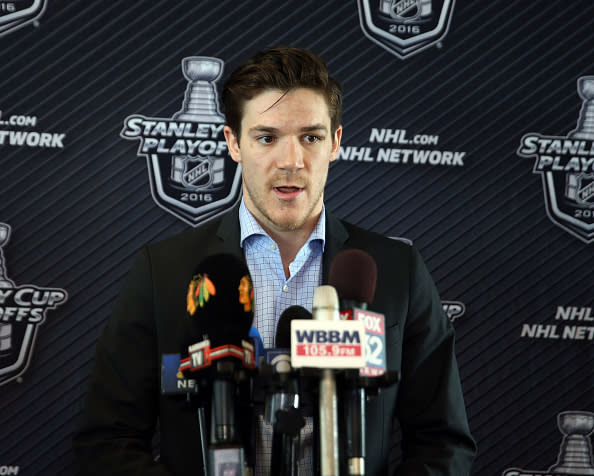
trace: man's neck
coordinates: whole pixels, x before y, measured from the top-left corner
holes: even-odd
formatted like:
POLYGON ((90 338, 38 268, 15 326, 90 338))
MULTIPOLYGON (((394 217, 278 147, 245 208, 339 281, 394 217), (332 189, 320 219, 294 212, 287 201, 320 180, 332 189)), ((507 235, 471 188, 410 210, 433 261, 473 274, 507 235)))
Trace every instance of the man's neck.
POLYGON ((277 244, 281 258, 286 279, 290 277, 289 265, 294 261, 300 249, 306 244, 317 225, 322 215, 322 211, 314 217, 312 217, 305 223, 297 229, 293 230, 283 230, 262 222, 246 205, 246 209, 259 224, 272 240, 277 244))
POLYGON ((266 230, 269 235, 278 246, 286 278, 290 277, 289 265, 293 262, 298 252, 308 240, 313 230, 313 228, 305 230, 302 229, 293 231, 288 231, 274 232, 270 230, 266 230))

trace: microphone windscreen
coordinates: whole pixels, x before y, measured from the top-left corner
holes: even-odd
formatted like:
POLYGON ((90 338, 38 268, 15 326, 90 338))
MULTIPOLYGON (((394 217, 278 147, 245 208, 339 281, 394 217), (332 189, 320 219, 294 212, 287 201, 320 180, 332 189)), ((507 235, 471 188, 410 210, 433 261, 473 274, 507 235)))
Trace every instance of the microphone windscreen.
POLYGON ((377 280, 377 266, 373 257, 364 251, 357 249, 351 249, 340 252, 336 255, 330 267, 328 284, 334 287, 341 299, 367 303, 368 304, 372 302, 374 297, 377 280))
POLYGON ((241 259, 229 254, 216 254, 208 257, 199 264, 188 286, 187 299, 187 311, 192 323, 192 329, 196 335, 190 336, 197 341, 202 340, 203 334, 207 335, 211 343, 211 347, 228 344, 240 345, 242 339, 247 339, 252 325, 254 310, 254 292, 251 278, 247 266, 241 259))
POLYGON ((275 348, 291 348, 291 332, 290 334, 291 321, 295 319, 312 319, 312 314, 302 306, 294 305, 287 308, 281 315, 278 322, 275 339, 275 348))
POLYGON ((339 320, 339 302, 337 292, 333 286, 327 285, 322 285, 317 288, 314 293, 313 306, 313 320, 339 320))

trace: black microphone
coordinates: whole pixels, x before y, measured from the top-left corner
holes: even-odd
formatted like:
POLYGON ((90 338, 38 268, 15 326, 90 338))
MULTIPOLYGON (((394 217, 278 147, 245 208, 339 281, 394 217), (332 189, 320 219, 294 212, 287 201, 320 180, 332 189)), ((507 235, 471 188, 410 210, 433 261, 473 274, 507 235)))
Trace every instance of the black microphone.
MULTIPOLYGON (((329 276, 329 284, 335 287, 340 299, 341 311, 350 311, 350 318, 354 319, 353 308, 366 310, 368 303, 372 302, 375 292, 377 277, 377 265, 369 254, 361 250, 351 249, 337 254, 330 267, 329 276)), ((366 389, 358 384, 359 375, 351 374, 351 378, 345 378, 345 386, 342 403, 342 423, 346 437, 343 441, 343 454, 347 457, 342 459, 343 465, 341 473, 353 476, 363 476, 365 472, 365 438, 366 416, 365 408, 366 396, 366 389)))
POLYGON ((275 374, 273 393, 267 398, 265 410, 265 420, 273 425, 273 431, 270 474, 281 476, 296 476, 298 472, 297 465, 300 448, 300 431, 306 423, 300 408, 300 392, 298 379, 290 364, 290 354, 291 338, 290 333, 291 321, 295 319, 312 319, 312 314, 303 307, 294 305, 288 308, 281 314, 277 327, 275 342, 276 348, 265 351, 265 360, 267 364, 271 365, 275 374))
MULTIPOLYGON (((181 360, 180 369, 187 378, 198 376, 197 382, 205 394, 210 394, 210 428, 208 466, 208 475, 231 474, 244 474, 246 463, 244 447, 252 448, 255 439, 241 433, 240 419, 245 420, 248 411, 241 411, 238 405, 251 399, 242 397, 242 392, 249 392, 241 384, 245 382, 255 366, 254 349, 250 341, 249 333, 252 325, 254 300, 252 283, 248 268, 243 261, 230 254, 217 254, 207 258, 200 263, 189 284, 187 295, 187 310, 189 318, 188 349, 189 356, 181 360)), ((248 450, 248 458, 253 453, 248 450)))
POLYGON ((312 319, 312 314, 306 309, 301 306, 294 305, 286 309, 281 315, 277 324, 277 328, 275 338, 275 348, 265 350, 264 358, 264 362, 270 366, 274 374, 274 383, 269 394, 266 396, 265 415, 265 420, 273 425, 276 411, 290 406, 299 407, 299 398, 298 383, 293 374, 293 370, 291 367, 291 356, 290 352, 291 342, 290 330, 291 326, 291 321, 295 319, 312 319))

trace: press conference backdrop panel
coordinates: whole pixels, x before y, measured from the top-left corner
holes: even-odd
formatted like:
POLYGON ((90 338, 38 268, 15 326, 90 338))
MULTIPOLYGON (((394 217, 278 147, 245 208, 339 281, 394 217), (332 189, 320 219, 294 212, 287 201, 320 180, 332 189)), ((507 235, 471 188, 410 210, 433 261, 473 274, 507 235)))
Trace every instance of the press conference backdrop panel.
MULTIPOLYGON (((285 44, 307 48, 321 55, 344 87, 344 134, 339 158, 331 165, 326 193, 327 204, 338 216, 387 236, 410 239, 420 250, 437 284, 447 314, 457 331, 457 351, 471 427, 480 449, 473 471, 474 476, 566 473, 570 439, 582 463, 572 474, 593 474, 591 434, 594 429, 594 313, 593 309, 594 223, 594 3, 590 0, 479 1, 445 0, 213 1, 1 0, 0 9, 0 474, 39 475, 75 475, 70 438, 80 415, 97 340, 136 252, 141 246, 197 226, 224 212, 240 198, 239 169, 225 156, 219 90, 225 74, 251 54, 270 45, 285 44), (196 98, 208 105, 202 112, 193 109, 196 98)), ((401 455, 397 438, 390 454, 394 465, 401 455)))

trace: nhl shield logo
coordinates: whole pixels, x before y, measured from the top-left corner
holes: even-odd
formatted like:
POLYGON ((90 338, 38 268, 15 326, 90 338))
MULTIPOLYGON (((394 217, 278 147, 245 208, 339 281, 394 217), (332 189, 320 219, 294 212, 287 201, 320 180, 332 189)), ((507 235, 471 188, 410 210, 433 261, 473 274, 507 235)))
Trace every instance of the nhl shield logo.
POLYGON ((540 174, 542 178, 547 214, 553 222, 586 243, 594 242, 594 75, 578 79, 578 92, 583 101, 576 128, 566 136, 546 136, 535 133, 525 134, 517 154, 523 157, 536 158, 533 173, 540 174))
POLYGON ((48 310, 53 309, 67 301, 67 294, 65 290, 56 288, 42 288, 32 285, 17 285, 7 277, 4 255, 1 248, 9 241, 11 228, 6 224, 0 222, 0 386, 20 376, 27 370, 31 357, 38 329, 45 319, 48 310))
POLYGON ((10 2, 0 2, 0 33, 0 37, 24 26, 29 23, 34 21, 42 15, 45 9, 47 0, 14 0, 10 2))
POLYGON ((158 205, 192 226, 197 226, 201 223, 220 214, 234 205, 241 196, 241 167, 229 158, 223 131, 225 118, 219 111, 216 83, 222 73, 224 64, 221 59, 210 57, 187 57, 182 60, 182 71, 188 82, 181 110, 169 118, 149 118, 139 115, 128 116, 121 134, 122 139, 140 139, 138 155, 147 158, 152 195, 158 205))
POLYGON ((448 32, 455 0, 358 0, 360 23, 364 33, 368 38, 402 59, 415 54, 439 42, 448 32))

